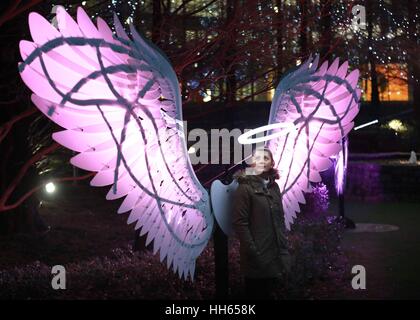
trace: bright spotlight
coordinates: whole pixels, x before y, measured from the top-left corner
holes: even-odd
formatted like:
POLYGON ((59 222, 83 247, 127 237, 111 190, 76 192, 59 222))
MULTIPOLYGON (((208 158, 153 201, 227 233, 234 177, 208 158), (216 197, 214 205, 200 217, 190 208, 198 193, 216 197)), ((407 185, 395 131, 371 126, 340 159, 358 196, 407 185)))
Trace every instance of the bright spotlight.
POLYGON ((50 182, 45 185, 45 189, 47 193, 51 193, 55 192, 56 187, 55 187, 54 183, 50 182))

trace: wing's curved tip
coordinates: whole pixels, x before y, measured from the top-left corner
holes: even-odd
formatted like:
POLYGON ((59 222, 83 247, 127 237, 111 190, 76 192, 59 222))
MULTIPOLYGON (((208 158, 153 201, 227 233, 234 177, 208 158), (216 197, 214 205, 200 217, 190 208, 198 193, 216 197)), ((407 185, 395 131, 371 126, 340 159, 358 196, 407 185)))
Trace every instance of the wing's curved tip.
POLYGON ((125 31, 123 26, 120 21, 115 11, 113 14, 113 16, 114 26, 118 37, 121 38, 125 40, 130 40, 130 39, 125 31))

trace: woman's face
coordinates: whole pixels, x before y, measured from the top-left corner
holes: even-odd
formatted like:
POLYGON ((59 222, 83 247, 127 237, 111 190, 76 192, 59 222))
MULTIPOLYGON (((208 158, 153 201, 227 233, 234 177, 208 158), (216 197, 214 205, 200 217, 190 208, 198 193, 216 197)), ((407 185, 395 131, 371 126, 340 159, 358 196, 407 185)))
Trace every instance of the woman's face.
POLYGON ((256 150, 253 159, 254 168, 257 174, 261 174, 261 173, 269 171, 273 166, 272 160, 268 151, 260 150, 256 150))

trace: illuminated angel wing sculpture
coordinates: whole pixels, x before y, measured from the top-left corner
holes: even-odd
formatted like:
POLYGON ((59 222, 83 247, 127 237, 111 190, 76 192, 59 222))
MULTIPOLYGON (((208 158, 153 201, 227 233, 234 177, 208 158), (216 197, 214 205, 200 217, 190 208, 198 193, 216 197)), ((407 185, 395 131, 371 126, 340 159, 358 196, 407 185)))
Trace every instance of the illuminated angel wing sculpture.
POLYGON ((238 141, 243 144, 258 143, 266 142, 267 147, 272 151, 275 162, 275 167, 279 168, 280 179, 276 180, 282 193, 282 201, 284 212, 285 225, 288 230, 300 209, 299 204, 305 204, 304 192, 312 192, 311 182, 321 182, 320 172, 328 169, 332 164, 331 158, 336 158, 346 145, 343 140, 354 126, 353 121, 359 111, 360 89, 357 88, 359 73, 357 69, 347 74, 348 68, 348 62, 339 65, 338 57, 329 67, 326 61, 318 68, 319 55, 314 58, 310 58, 295 70, 285 75, 277 87, 271 107, 268 125, 251 130, 238 137, 238 141), (251 137, 268 131, 267 135, 263 136, 251 137))
POLYGON ((174 71, 165 55, 144 39, 130 25, 132 40, 128 37, 118 19, 114 17, 116 36, 100 17, 96 27, 82 8, 77 9, 77 22, 61 7, 57 11, 58 30, 38 13, 29 14, 29 25, 33 42, 22 40, 19 45, 23 61, 18 65, 23 82, 33 91, 32 101, 50 119, 66 130, 53 133, 53 139, 64 146, 79 153, 70 160, 77 167, 97 173, 90 183, 94 186, 112 185, 106 199, 125 198, 117 213, 130 212, 128 223, 136 222, 135 229, 141 228, 141 235, 147 234, 147 245, 153 240, 153 251, 160 254, 160 261, 166 260, 167 266, 186 279, 194 279, 195 261, 207 244, 212 232, 214 220, 211 213, 209 196, 196 177, 188 156, 184 134, 179 126, 182 121, 182 104, 178 80, 174 71))
POLYGON ((274 138, 267 141, 267 147, 272 150, 276 165, 280 172, 280 178, 277 182, 282 193, 282 200, 285 218, 285 225, 289 229, 300 208, 299 203, 305 204, 304 193, 312 191, 310 182, 321 182, 320 172, 328 169, 332 164, 330 158, 336 156, 342 148, 342 140, 354 126, 353 121, 359 111, 360 91, 357 87, 359 71, 355 70, 348 74, 348 63, 339 64, 339 59, 334 60, 330 67, 326 61, 318 68, 318 55, 314 59, 310 58, 296 70, 286 75, 281 81, 276 89, 271 107, 268 127, 272 126, 268 135, 274 138))

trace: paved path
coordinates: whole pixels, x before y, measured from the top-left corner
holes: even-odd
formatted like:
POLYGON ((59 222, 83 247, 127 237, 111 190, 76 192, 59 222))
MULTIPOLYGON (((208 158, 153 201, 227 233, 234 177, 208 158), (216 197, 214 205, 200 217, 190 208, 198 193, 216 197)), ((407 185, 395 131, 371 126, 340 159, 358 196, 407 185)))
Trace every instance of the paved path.
MULTIPOLYGON (((363 265, 366 269, 366 290, 343 290, 337 298, 364 299, 420 299, 420 203, 402 203, 394 202, 371 204, 362 202, 348 201, 346 205, 346 215, 357 223, 369 223, 393 225, 399 227, 399 231, 379 232, 346 232, 342 244, 351 265, 363 265)), ((336 211, 336 204, 332 203, 330 209, 336 211)), ((350 280, 352 275, 349 269, 350 280)))

